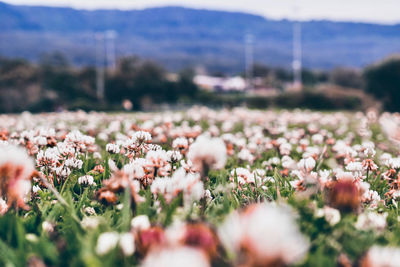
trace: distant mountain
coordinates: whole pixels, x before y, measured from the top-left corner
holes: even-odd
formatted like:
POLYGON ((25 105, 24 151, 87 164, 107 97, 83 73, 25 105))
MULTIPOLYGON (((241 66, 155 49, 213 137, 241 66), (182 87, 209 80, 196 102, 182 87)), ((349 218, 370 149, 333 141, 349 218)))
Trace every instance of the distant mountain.
MULTIPOLYGON (((64 52, 76 64, 93 64, 95 60, 95 32, 113 30, 117 31, 116 48, 118 56, 136 54, 162 62, 168 69, 177 69, 187 65, 194 66, 202 65, 211 70, 219 70, 237 72, 243 70, 244 52, 244 34, 249 33, 255 36, 254 54, 256 61, 273 65, 290 66, 292 49, 292 22, 287 20, 271 20, 258 16, 244 13, 203 10, 175 7, 166 7, 127 11, 117 10, 97 10, 93 11, 62 8, 31 6, 16 6, 0 2, 0 55, 11 57, 22 57, 36 61, 44 53, 54 51, 64 52)), ((313 68, 331 68, 338 65, 360 67, 364 66, 392 53, 400 52, 400 25, 393 26, 372 24, 324 21, 309 21, 302 23, 304 65, 313 68)))

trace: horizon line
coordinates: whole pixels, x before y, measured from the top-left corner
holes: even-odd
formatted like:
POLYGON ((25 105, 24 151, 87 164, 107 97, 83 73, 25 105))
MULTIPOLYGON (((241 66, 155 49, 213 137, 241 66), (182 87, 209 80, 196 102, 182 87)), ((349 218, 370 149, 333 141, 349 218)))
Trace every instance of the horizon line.
POLYGON ((267 20, 284 21, 299 21, 304 22, 321 21, 325 21, 341 23, 351 23, 372 24, 388 26, 393 26, 400 25, 400 20, 391 22, 387 21, 368 20, 358 19, 339 19, 321 16, 322 17, 302 18, 295 18, 288 16, 283 16, 279 17, 269 16, 262 14, 246 10, 230 9, 226 9, 214 7, 204 7, 189 5, 167 5, 151 5, 144 7, 129 7, 125 8, 121 7, 94 7, 96 8, 78 6, 74 5, 58 4, 39 4, 41 3, 33 4, 19 4, 11 3, 6 0, 0 0, 0 2, 10 6, 33 7, 60 8, 71 9, 81 11, 98 11, 102 10, 104 11, 108 10, 127 11, 138 11, 150 9, 163 8, 180 8, 196 10, 215 11, 219 12, 236 13, 246 14, 261 17, 267 20))

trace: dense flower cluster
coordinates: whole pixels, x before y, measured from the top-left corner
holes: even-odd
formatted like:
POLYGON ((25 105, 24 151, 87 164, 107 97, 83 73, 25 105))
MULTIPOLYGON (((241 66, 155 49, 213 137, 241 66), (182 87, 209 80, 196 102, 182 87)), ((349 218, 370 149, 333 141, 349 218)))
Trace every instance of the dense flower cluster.
POLYGON ((353 114, 303 111, 263 111, 243 109, 218 110, 196 107, 183 112, 116 114, 75 112, 33 115, 28 113, 0 116, 0 237, 0 246, 9 252, 0 254, 0 264, 5 265, 25 265, 35 262, 36 266, 81 265, 202 266, 397 266, 400 255, 399 201, 400 197, 400 116, 396 114, 357 113, 353 114), (21 252, 21 247, 29 251, 26 255, 21 252))

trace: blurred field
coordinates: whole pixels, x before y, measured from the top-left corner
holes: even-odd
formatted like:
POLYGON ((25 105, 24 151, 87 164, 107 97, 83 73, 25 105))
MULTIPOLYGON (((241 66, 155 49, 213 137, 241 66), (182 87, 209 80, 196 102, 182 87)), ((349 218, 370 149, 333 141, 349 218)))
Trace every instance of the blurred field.
POLYGON ((398 114, 334 112, 251 110, 242 108, 217 110, 197 106, 184 112, 126 113, 118 114, 71 112, 39 114, 1 115, 0 172, 0 249, 0 263, 4 265, 27 266, 178 266, 190 264, 197 266, 340 266, 346 263, 362 266, 396 266, 400 250, 392 246, 400 246, 397 200, 399 194, 397 173, 399 169, 400 119, 398 114))

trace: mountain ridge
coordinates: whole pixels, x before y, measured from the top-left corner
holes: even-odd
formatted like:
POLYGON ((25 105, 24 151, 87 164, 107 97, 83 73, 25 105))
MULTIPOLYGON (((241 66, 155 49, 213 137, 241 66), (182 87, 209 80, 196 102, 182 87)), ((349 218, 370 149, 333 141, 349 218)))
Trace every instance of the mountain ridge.
MULTIPOLYGON (((99 31, 114 30, 118 33, 116 41, 116 49, 119 56, 134 54, 161 62, 168 68, 174 70, 187 66, 204 66, 210 70, 221 70, 229 72, 237 72, 243 69, 244 62, 244 46, 243 41, 245 33, 251 33, 255 38, 254 50, 257 61, 261 63, 289 67, 291 62, 292 30, 293 21, 287 20, 271 20, 262 16, 239 12, 196 9, 175 6, 159 7, 136 10, 89 10, 58 7, 28 6, 15 6, 0 1, 0 55, 11 57, 21 57, 37 61, 44 52, 59 51, 65 53, 74 64, 93 64, 95 60, 94 46, 96 45, 94 34, 99 31)), ((390 25, 322 20, 302 21, 303 35, 303 49, 304 65, 311 68, 330 68, 341 65, 356 67, 362 67, 393 53, 400 52, 400 24, 390 25)))

